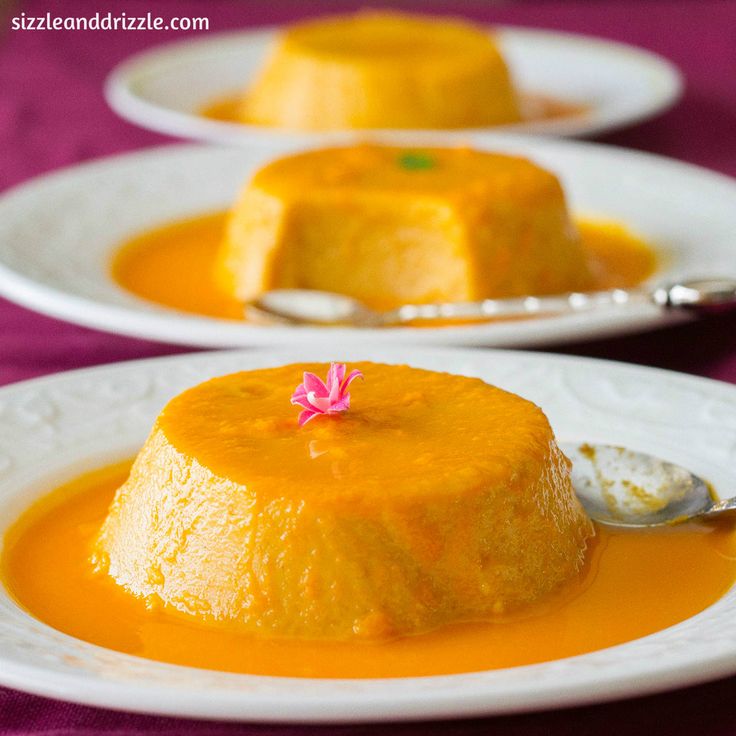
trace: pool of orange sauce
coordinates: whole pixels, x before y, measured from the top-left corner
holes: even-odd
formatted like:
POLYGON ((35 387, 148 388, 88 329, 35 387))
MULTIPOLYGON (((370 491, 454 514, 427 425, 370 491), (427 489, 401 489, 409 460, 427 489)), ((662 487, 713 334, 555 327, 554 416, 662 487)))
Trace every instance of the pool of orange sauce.
POLYGON ((576 655, 628 641, 668 627, 697 613, 724 595, 736 577, 736 534, 731 527, 689 524, 653 531, 617 531, 599 527, 580 578, 550 598, 503 621, 456 624, 425 634, 381 642, 328 642, 259 638, 160 607, 147 607, 144 601, 126 592, 105 575, 95 572, 90 561, 91 546, 116 488, 125 480, 130 463, 123 463, 82 476, 34 504, 7 533, 1 566, 2 580, 16 601, 38 619, 67 634, 117 651, 166 662, 218 670, 265 675, 349 678, 416 676, 457 673, 529 664, 576 655))
MULTIPOLYGON (((528 93, 521 93, 520 98, 521 108, 523 112, 523 120, 529 122, 583 116, 591 112, 592 106, 584 104, 567 102, 547 95, 528 93)), ((200 114, 204 117, 222 122, 235 123, 248 123, 241 118, 242 93, 237 92, 213 101, 206 105, 200 110, 200 114)))
MULTIPOLYGON (((216 252, 222 239, 227 213, 218 212, 166 224, 140 234, 121 245, 112 262, 112 276, 120 286, 146 300, 187 312, 224 319, 243 319, 243 307, 241 303, 218 290, 213 279, 207 278, 213 271, 216 252)), ((652 248, 620 224, 585 220, 577 222, 595 279, 590 289, 625 288, 642 282, 653 273, 657 265, 657 256, 652 248)))

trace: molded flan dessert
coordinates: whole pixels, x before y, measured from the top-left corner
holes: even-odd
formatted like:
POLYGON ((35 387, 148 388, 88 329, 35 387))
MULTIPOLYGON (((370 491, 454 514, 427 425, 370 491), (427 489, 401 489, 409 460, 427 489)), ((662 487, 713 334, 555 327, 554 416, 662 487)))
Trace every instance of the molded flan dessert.
POLYGON ((519 107, 506 64, 494 41, 485 30, 463 21, 375 11, 299 23, 287 29, 243 100, 240 113, 245 122, 305 130, 330 130, 350 128, 454 128, 502 124, 520 121, 519 107))
POLYGON ((98 568, 132 593, 201 618, 272 636, 319 638, 377 638, 417 633, 451 622, 499 617, 541 598, 575 577, 582 567, 592 526, 571 489, 568 460, 560 453, 545 415, 532 403, 475 379, 400 366, 359 363, 365 382, 357 382, 351 407, 349 394, 330 385, 329 408, 313 397, 308 372, 291 401, 307 406, 298 426, 289 397, 304 371, 324 375, 327 365, 303 364, 238 373, 210 380, 177 396, 162 411, 125 484, 118 491, 97 540, 94 558, 98 568))
POLYGON ((408 149, 376 145, 359 146, 314 150, 278 159, 260 169, 246 186, 231 213, 215 267, 215 279, 222 291, 244 302, 272 288, 308 288, 345 293, 378 308, 390 308, 407 303, 474 300, 483 298, 554 293, 586 288, 591 280, 580 238, 568 215, 563 191, 557 177, 526 159, 465 148, 408 149))

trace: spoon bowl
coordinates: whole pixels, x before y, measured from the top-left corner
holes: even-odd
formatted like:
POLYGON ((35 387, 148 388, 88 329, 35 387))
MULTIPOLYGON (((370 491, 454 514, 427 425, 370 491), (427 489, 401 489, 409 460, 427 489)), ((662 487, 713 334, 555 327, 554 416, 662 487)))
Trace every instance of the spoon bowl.
POLYGON ((573 487, 585 510, 592 519, 603 524, 626 527, 651 527, 672 524, 697 518, 710 519, 731 514, 736 516, 736 498, 716 502, 708 485, 700 478, 681 466, 638 452, 618 446, 583 443, 561 443, 561 449, 573 463, 572 476, 573 487))

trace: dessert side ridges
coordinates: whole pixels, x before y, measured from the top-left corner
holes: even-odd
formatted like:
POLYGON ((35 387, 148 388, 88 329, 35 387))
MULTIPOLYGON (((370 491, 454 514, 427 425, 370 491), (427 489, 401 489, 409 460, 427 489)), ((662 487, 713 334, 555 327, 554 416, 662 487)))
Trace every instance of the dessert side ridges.
POLYGON ((465 300, 563 292, 588 287, 591 278, 579 235, 568 214, 563 191, 555 175, 522 158, 464 148, 434 148, 416 149, 366 144, 341 148, 313 150, 281 158, 260 169, 246 185, 231 213, 215 268, 215 279, 224 292, 245 302, 272 288, 307 288, 346 293, 378 308, 391 308, 406 303, 465 300))
POLYGON ((97 567, 133 594, 166 604, 206 622, 217 622, 262 635, 315 638, 378 638, 417 633, 452 622, 505 616, 557 589, 580 572, 592 527, 571 490, 568 462, 558 449, 546 418, 534 404, 475 379, 399 366, 358 363, 366 383, 356 382, 349 412, 320 416, 299 428, 289 397, 304 370, 325 374, 325 365, 296 365, 246 372, 214 379, 175 397, 162 412, 135 463, 128 481, 119 489, 97 541, 94 556, 97 567))
POLYGON ((511 123, 520 120, 519 106, 506 64, 494 40, 486 30, 459 19, 443 19, 385 11, 365 11, 350 15, 335 16, 295 24, 285 31, 252 84, 247 88, 239 109, 242 121, 300 130, 330 130, 352 128, 457 128, 511 123))

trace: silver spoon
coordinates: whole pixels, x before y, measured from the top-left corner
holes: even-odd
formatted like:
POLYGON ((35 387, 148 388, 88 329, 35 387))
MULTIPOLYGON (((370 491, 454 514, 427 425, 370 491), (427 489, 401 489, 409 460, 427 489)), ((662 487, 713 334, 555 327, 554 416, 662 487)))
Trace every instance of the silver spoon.
POLYGON ((589 516, 594 520, 604 524, 629 527, 647 527, 665 525, 693 519, 713 519, 733 515, 736 519, 736 497, 715 502, 707 483, 684 468, 649 455, 624 448, 608 445, 561 443, 560 447, 573 463, 572 481, 575 492, 589 516))
POLYGON ((664 309, 686 310, 701 313, 724 310, 736 306, 736 280, 725 278, 704 278, 686 280, 653 288, 616 289, 591 292, 579 292, 550 296, 531 296, 503 299, 487 299, 483 301, 422 304, 408 304, 386 312, 373 310, 360 301, 349 296, 331 292, 302 289, 278 289, 266 292, 244 306, 245 316, 254 321, 268 324, 342 326, 369 328, 396 326, 417 321, 430 322, 447 320, 508 318, 585 312, 606 307, 622 307, 638 304, 654 305, 664 309))

